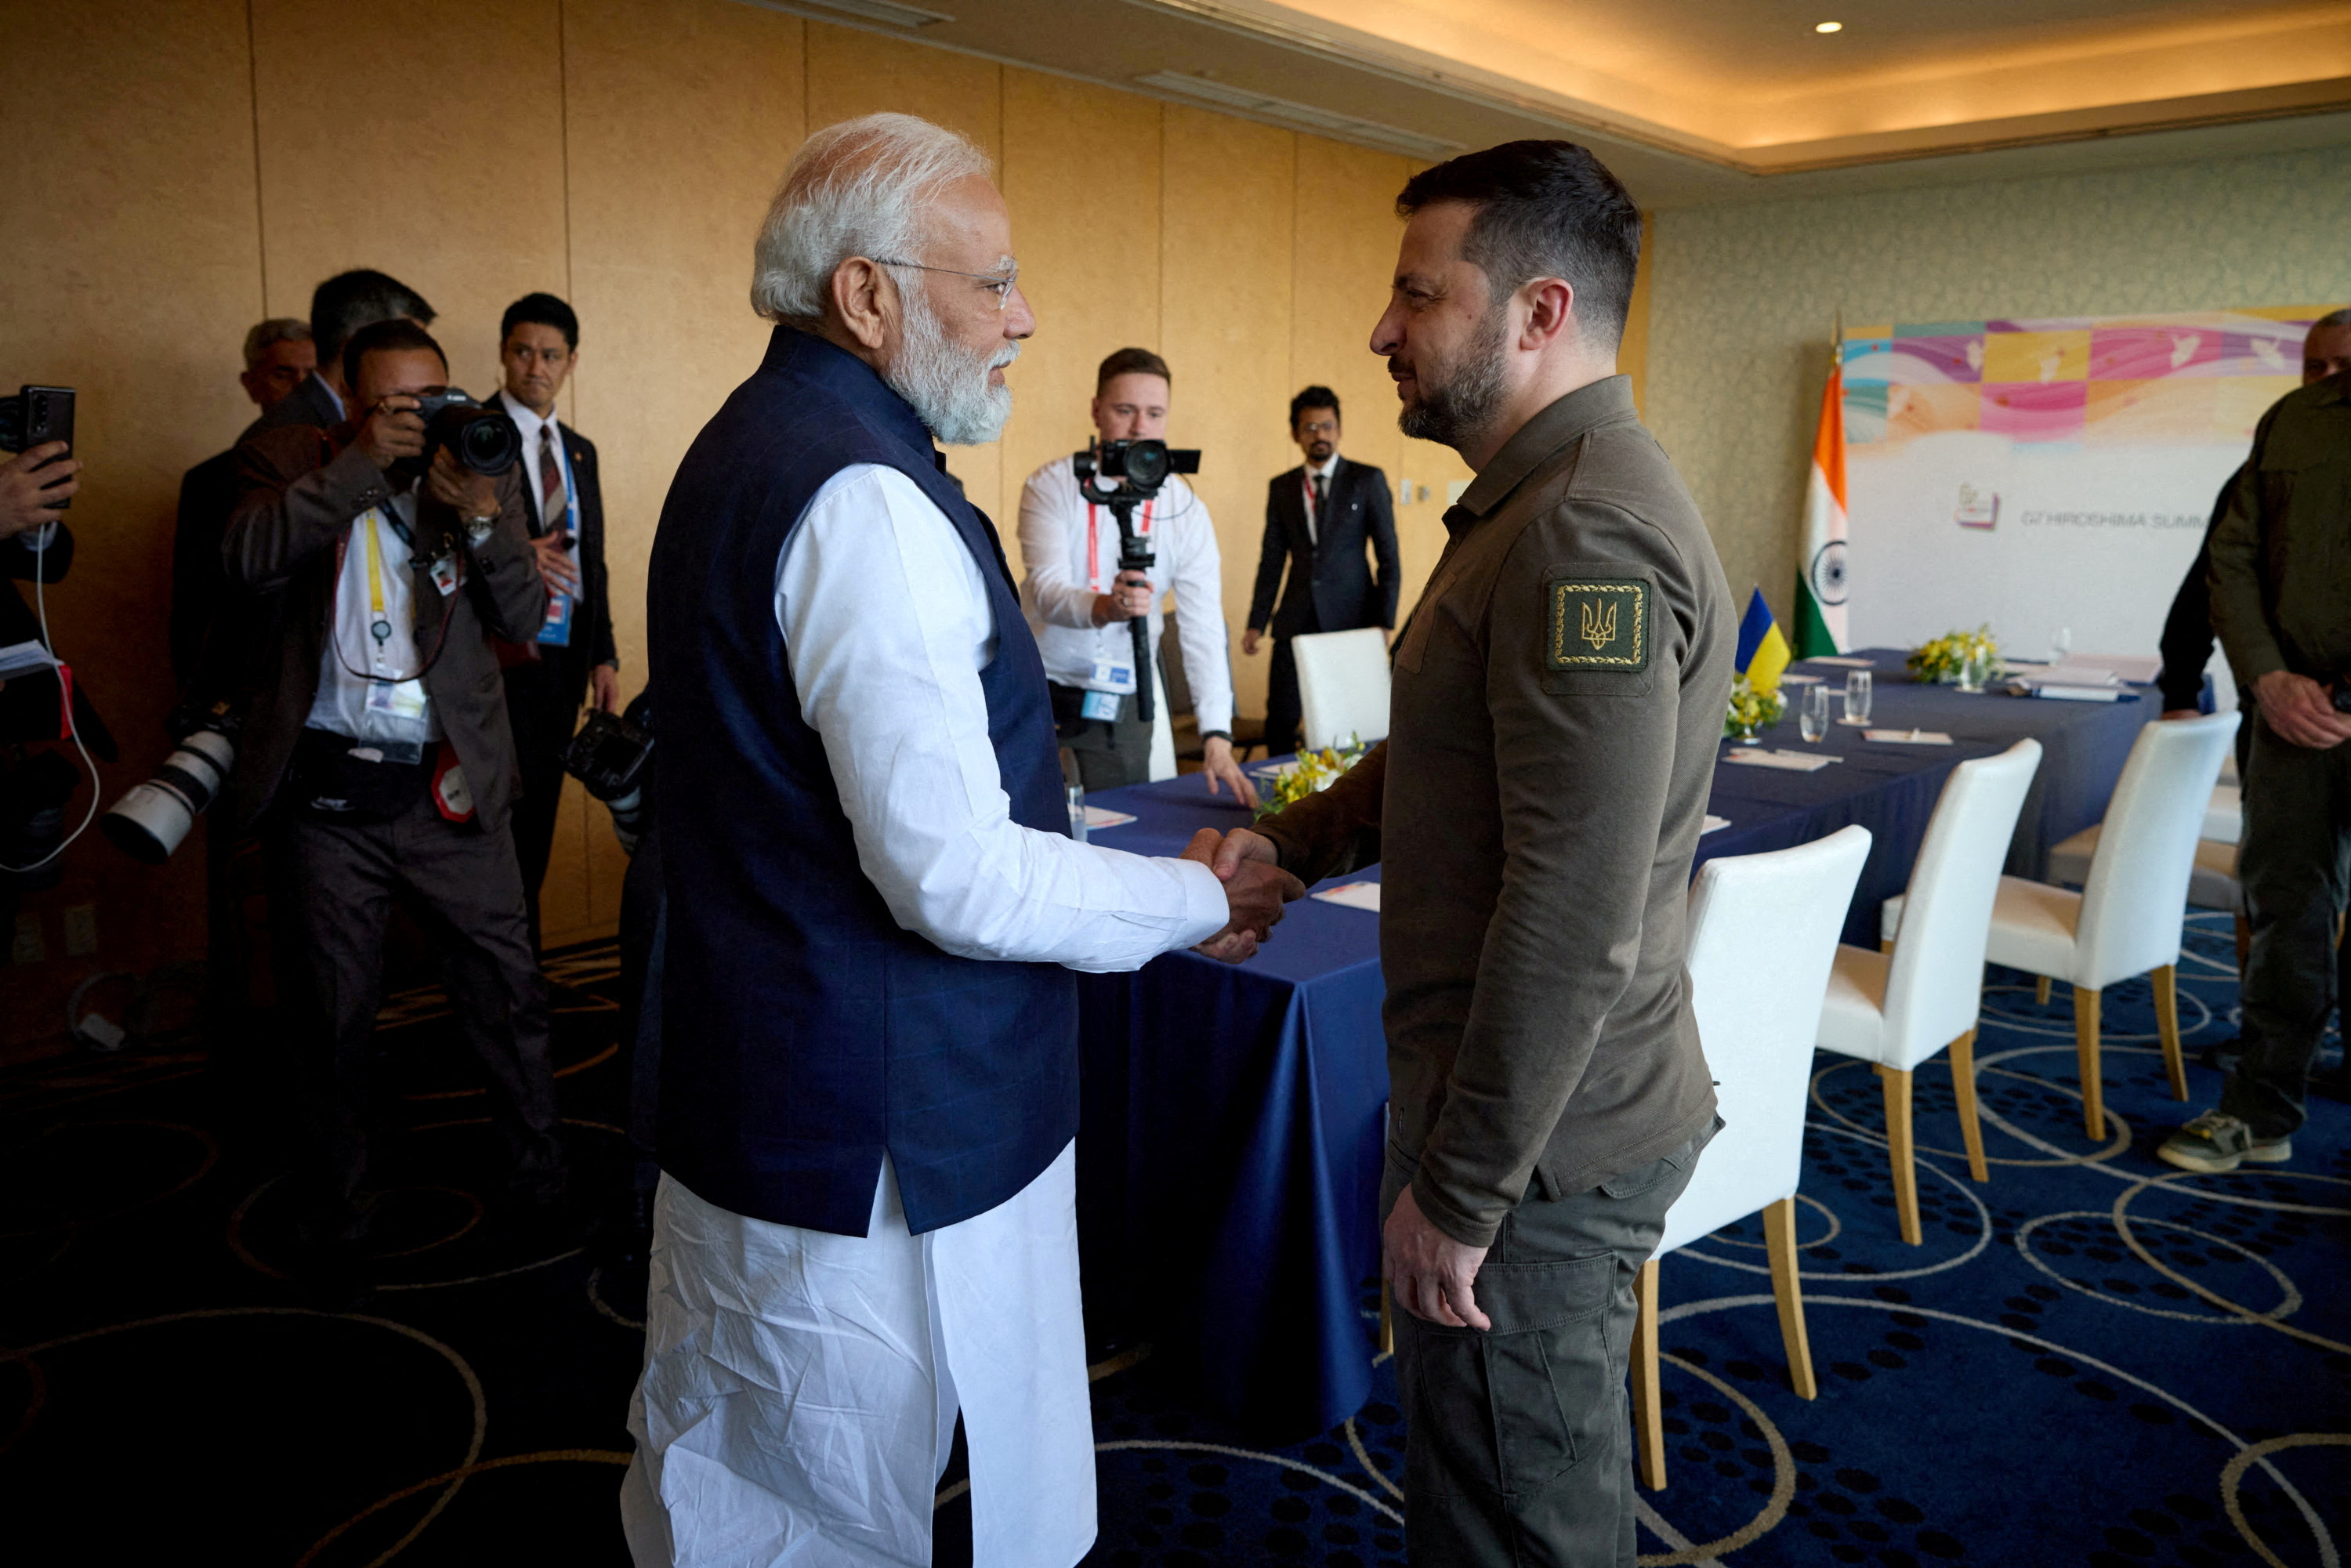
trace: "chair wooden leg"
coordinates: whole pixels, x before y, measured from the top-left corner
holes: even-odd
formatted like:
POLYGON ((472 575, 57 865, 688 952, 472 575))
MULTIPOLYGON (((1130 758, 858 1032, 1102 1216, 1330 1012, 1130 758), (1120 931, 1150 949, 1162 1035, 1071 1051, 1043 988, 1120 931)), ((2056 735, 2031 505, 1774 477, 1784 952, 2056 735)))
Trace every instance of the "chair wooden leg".
POLYGON ((1989 1178, 1983 1149, 1976 1091, 1976 1077, 1972 1051, 1977 1031, 1970 1030, 1949 1043, 1949 1056, 1953 1076, 1961 1134, 1971 1178, 1980 1183, 1987 1183, 1989 1178))
POLYGON ((2099 1049, 2101 994, 2098 990, 2074 986, 2074 998, 2078 1070, 2083 1093, 2085 1124, 2087 1135, 2095 1143, 2103 1137, 2104 1120, 2099 1049))
POLYGON ((1383 1280, 1380 1299, 1378 1334, 1378 1353, 1383 1355, 1392 1355, 1395 1351, 1393 1308, 1391 1288, 1386 1281, 1383 1280))
POLYGON ((1881 1077, 1889 1145, 1889 1156, 1901 1236, 1907 1244, 1917 1245, 1922 1242, 1917 1188, 1911 1113, 1912 1073, 1878 1064, 1874 1070, 1881 1077))
POLYGON ((2052 996, 2053 983, 2051 977, 2042 976, 2037 978, 2036 987, 2036 1004, 2045 1008, 2049 1003, 2052 996))
POLYGON ((1776 1307, 1793 1390, 1802 1399, 1813 1400, 1818 1394, 1811 1359, 1799 1278, 1794 1200, 1792 1197, 1768 1206, 1763 1212, 1763 1223, 1776 1307))
POLYGON ((2186 1102, 2189 1096, 2179 1023, 2175 966, 2158 967, 2151 975, 2159 1036, 2167 1074, 2175 1101, 2186 1102))
POLYGON ((1631 1351, 1633 1402, 1636 1431, 1636 1460, 1640 1482, 1655 1491, 1667 1486, 1666 1461, 1660 1417, 1661 1402, 1657 1326, 1658 1262, 1654 1257, 1638 1270, 1635 1286, 1636 1311, 1631 1351))

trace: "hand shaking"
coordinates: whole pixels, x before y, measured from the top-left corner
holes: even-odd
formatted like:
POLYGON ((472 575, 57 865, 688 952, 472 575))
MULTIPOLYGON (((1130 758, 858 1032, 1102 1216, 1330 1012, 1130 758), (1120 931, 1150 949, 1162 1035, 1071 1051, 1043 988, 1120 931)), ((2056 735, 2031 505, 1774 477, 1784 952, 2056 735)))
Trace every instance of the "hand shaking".
POLYGON ((1182 856, 1208 865, 1225 885, 1230 918, 1227 928, 1195 948, 1205 956, 1233 964, 1249 959, 1283 916, 1283 905, 1304 895, 1303 883, 1279 867, 1271 841, 1244 829, 1220 837, 1212 828, 1196 832, 1182 856))

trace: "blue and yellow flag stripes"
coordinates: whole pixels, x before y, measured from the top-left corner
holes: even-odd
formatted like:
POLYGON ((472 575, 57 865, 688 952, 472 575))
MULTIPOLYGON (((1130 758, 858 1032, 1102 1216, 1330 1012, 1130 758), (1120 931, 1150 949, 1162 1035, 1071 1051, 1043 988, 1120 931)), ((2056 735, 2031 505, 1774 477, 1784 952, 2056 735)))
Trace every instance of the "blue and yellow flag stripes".
POLYGON ((1740 625, 1735 662, 1738 672, 1746 675, 1757 690, 1776 690, 1783 671, 1791 661, 1791 649, 1758 587, 1754 590, 1740 625))

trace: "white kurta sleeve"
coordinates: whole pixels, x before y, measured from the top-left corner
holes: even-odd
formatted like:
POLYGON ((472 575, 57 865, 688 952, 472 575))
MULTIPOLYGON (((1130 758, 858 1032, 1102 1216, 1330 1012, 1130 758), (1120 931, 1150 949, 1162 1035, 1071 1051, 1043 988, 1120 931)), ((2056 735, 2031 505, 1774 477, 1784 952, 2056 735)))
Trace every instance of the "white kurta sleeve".
POLYGON ((1095 594, 1079 563, 1083 545, 1071 535, 1083 528, 1085 508, 1077 495, 1074 478, 1067 463, 1053 463, 1035 472, 1024 485, 1017 524, 1025 574, 1021 588, 1022 606, 1031 618, 1047 625, 1092 630, 1095 594))
POLYGON ((1096 973, 1132 969, 1164 951, 1196 944, 1222 929, 1228 916, 1222 884, 1199 863, 1140 856, 1021 827, 1011 821, 992 745, 979 672, 995 654, 996 631, 978 567, 947 519, 907 476, 880 465, 853 465, 820 489, 779 555, 775 605, 803 716, 820 735, 863 869, 902 926, 963 957, 1055 962, 1096 973))
POLYGON ((1211 517, 1205 503, 1187 486, 1183 497, 1184 510, 1172 519, 1166 542, 1174 547, 1170 585, 1174 591, 1185 676, 1193 695, 1194 709, 1200 731, 1231 731, 1235 706, 1222 600, 1221 558, 1211 517))

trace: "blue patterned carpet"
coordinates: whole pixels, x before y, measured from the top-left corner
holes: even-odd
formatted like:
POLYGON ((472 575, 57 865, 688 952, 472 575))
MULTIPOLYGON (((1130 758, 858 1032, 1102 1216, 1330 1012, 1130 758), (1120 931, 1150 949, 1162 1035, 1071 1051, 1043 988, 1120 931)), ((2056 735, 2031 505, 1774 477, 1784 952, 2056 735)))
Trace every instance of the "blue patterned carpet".
MULTIPOLYGON (((2094 1150, 2082 1136, 2064 988, 2043 1009, 2024 986, 1991 988, 1979 1051, 1992 1182, 1966 1179, 1945 1067, 1917 1074, 1924 1246, 1896 1237, 1876 1081, 1863 1065, 1823 1056, 1816 1070, 1800 1225, 1819 1399, 1790 1392, 1757 1229, 1733 1227, 1665 1260, 1662 1287, 1669 1487, 1641 1494, 1643 1563, 2158 1565, 2335 1564, 2351 1532, 2350 1105, 2319 1099, 2291 1164, 2234 1177, 2186 1177, 2152 1158, 2161 1134, 2217 1095, 2218 1074, 2191 1064, 2191 1105, 2172 1103, 2163 1084, 2147 986, 2107 994, 2107 1140, 2094 1150)), ((497 1175, 480 1097, 434 996, 400 999, 383 1033, 385 1200, 373 1300, 355 1314, 309 1312, 284 1274, 287 1212, 261 1107, 185 1049, 68 1059, 0 1075, 0 1505, 11 1521, 10 1562, 158 1563, 202 1554, 249 1564, 624 1563, 613 1504, 640 1340, 626 1299, 575 1238, 521 1230, 480 1200, 497 1175)), ((1270 1449, 1190 1410, 1149 1363, 1096 1369, 1102 1529, 1094 1565, 1315 1564, 1350 1568, 1402 1563, 1402 1422, 1390 1368, 1356 1419, 1309 1444, 1270 1449)), ((610 950, 589 949, 558 963, 559 1092, 575 1160, 591 1181, 613 1170, 619 1102, 610 950)), ((2233 1033, 2234 973, 2225 917, 2197 916, 2180 975, 2189 1052, 2233 1033)), ((941 1563, 968 1552, 967 1501, 952 1470, 938 1510, 941 1563)))

